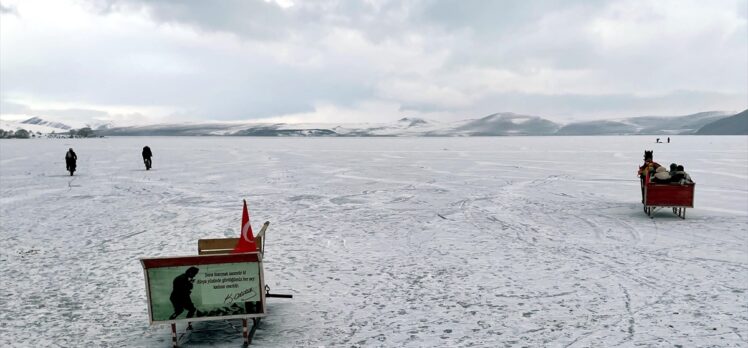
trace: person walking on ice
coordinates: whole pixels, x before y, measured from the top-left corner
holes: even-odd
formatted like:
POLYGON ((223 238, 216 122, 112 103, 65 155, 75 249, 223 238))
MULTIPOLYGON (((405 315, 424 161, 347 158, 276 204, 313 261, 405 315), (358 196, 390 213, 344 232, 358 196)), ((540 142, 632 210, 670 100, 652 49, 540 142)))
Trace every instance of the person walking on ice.
POLYGON ((66 169, 70 172, 70 176, 73 176, 74 171, 76 170, 76 166, 77 156, 75 152, 74 152, 72 148, 69 148, 69 149, 65 156, 66 165, 66 169))
POLYGON ((152 154, 151 150, 149 146, 145 146, 142 151, 142 156, 146 167, 146 171, 150 169, 152 165, 152 159, 151 161, 152 154))

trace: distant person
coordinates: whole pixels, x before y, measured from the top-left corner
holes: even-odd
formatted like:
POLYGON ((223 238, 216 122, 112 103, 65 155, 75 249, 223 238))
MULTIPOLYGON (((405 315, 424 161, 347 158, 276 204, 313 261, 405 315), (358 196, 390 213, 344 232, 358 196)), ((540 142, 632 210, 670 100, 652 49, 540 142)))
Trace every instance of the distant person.
POLYGON ((77 156, 75 152, 74 152, 72 148, 69 148, 69 149, 65 156, 66 166, 67 171, 69 171, 71 176, 72 176, 74 171, 76 170, 76 166, 77 156))
POLYGON ((661 143, 660 138, 656 138, 656 143, 661 143))
POLYGON ((150 169, 152 165, 152 159, 151 161, 152 154, 151 150, 149 146, 145 146, 142 151, 142 156, 146 167, 146 171, 150 169))
POLYGON ((670 143, 670 137, 667 137, 667 143, 670 143))
POLYGON ((170 298, 175 312, 170 316, 170 320, 177 318, 186 308, 188 311, 187 318, 192 318, 196 312, 196 308, 192 302, 190 295, 193 287, 194 278, 197 274, 199 270, 197 267, 189 267, 184 273, 174 278, 173 283, 173 289, 170 298))

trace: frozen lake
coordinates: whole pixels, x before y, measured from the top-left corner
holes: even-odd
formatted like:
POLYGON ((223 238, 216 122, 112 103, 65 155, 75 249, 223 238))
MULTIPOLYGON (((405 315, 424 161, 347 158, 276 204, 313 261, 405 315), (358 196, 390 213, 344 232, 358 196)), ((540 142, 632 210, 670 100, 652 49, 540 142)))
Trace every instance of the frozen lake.
MULTIPOLYGON (((197 255, 197 238, 239 236, 242 199, 247 199, 255 232, 266 219, 272 222, 268 231, 265 276, 274 293, 293 293, 294 299, 269 299, 268 310, 252 345, 260 347, 441 346, 531 346, 584 347, 619 346, 748 347, 748 137, 675 136, 672 144, 654 144, 655 136, 639 137, 348 138, 130 137, 91 139, 0 140, 0 346, 71 347, 170 347, 169 328, 148 325, 143 273, 138 257, 197 255), (636 171, 645 149, 653 149, 657 163, 682 163, 697 183, 695 205, 684 221, 664 210, 651 219, 643 213, 636 171), (64 153, 72 146, 80 158, 74 178, 65 173, 64 153), (145 144, 154 149, 154 170, 145 171, 139 154, 145 144)), ((240 321, 195 323, 195 331, 182 339, 184 347, 239 347, 242 341, 240 321)))

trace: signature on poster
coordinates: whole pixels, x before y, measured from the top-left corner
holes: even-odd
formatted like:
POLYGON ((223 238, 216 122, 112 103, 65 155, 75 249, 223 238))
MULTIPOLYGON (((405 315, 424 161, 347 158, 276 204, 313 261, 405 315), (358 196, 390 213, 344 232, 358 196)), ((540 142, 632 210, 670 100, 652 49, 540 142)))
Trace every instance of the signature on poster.
POLYGON ((246 301, 256 297, 257 293, 255 292, 254 288, 248 288, 239 292, 231 294, 228 294, 224 300, 224 303, 230 303, 237 302, 235 301, 242 299, 240 300, 246 301))

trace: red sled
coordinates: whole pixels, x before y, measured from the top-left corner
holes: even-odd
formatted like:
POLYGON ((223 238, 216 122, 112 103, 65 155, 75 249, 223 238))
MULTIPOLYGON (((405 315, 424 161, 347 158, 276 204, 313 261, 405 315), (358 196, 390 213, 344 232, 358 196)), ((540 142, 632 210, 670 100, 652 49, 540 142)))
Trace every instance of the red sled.
POLYGON ((642 188, 644 211, 648 216, 652 217, 657 210, 668 207, 672 208, 673 213, 685 220, 686 208, 694 208, 694 199, 695 183, 689 183, 682 184, 674 183, 652 183, 646 176, 642 184, 642 188))

